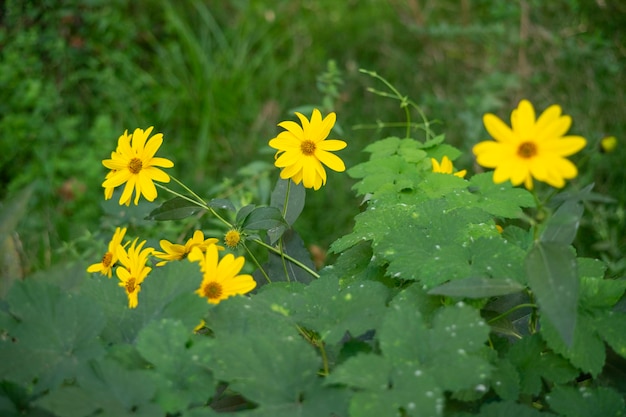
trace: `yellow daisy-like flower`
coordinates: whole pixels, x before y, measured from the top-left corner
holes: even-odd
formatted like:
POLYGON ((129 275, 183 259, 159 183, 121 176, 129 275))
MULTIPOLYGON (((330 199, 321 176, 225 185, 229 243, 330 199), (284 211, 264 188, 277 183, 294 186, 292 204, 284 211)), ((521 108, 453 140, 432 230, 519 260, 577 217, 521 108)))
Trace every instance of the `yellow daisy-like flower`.
POLYGON ((533 178, 558 188, 564 187, 566 179, 576 178, 578 171, 576 166, 565 158, 581 150, 586 144, 585 138, 578 136, 564 136, 571 126, 572 120, 570 116, 562 115, 561 107, 557 105, 550 106, 536 120, 534 108, 528 100, 522 100, 511 115, 511 127, 507 126, 503 121, 493 114, 486 114, 483 118, 484 125, 495 141, 484 141, 475 145, 473 149, 478 164, 488 168, 495 168, 493 180, 497 184, 510 179, 513 185, 524 184, 528 190, 533 189, 533 178))
POLYGON ((244 274, 238 275, 244 265, 245 261, 244 257, 239 257, 235 258, 233 254, 227 254, 220 261, 218 258, 218 249, 216 245, 210 245, 204 254, 199 248, 194 248, 189 256, 189 260, 200 262, 200 268, 203 273, 203 279, 199 288, 195 291, 199 296, 207 298, 208 303, 217 304, 221 301, 231 296, 248 293, 256 287, 256 283, 251 275, 244 274))
POLYGON ((134 202, 137 206, 141 194, 149 201, 153 201, 158 195, 153 181, 170 182, 170 176, 158 167, 169 168, 173 167, 173 162, 167 159, 154 156, 163 141, 163 135, 158 133, 148 139, 154 127, 144 130, 137 128, 132 135, 128 135, 127 130, 118 140, 117 150, 111 153, 111 158, 101 161, 105 167, 111 169, 102 185, 105 189, 105 198, 112 196, 112 189, 121 185, 126 184, 119 201, 120 205, 124 204, 129 205, 134 189, 135 193, 134 202))
POLYGON ((87 269, 87 272, 93 273, 98 272, 110 278, 112 277, 112 269, 118 260, 118 248, 121 247, 121 243, 127 230, 126 228, 120 228, 118 227, 108 245, 108 250, 102 258, 101 262, 90 265, 87 269))
POLYGON ((237 247, 241 240, 241 234, 238 230, 234 229, 230 229, 224 236, 224 242, 229 248, 233 249, 237 247))
POLYGON ((281 168, 280 177, 284 179, 291 179, 297 184, 303 183, 304 187, 318 189, 326 183, 327 176, 323 164, 335 171, 340 172, 345 171, 345 163, 330 151, 337 151, 346 147, 347 143, 341 140, 334 139, 326 140, 336 121, 336 113, 330 113, 323 120, 319 109, 314 109, 310 121, 300 113, 295 113, 300 120, 302 126, 292 121, 285 121, 277 124, 285 130, 269 141, 269 146, 277 150, 275 163, 276 167, 281 168))
POLYGON ((432 167, 433 167, 432 172, 436 173, 451 174, 458 177, 463 178, 466 174, 466 170, 462 170, 457 172, 453 174, 454 167, 452 162, 446 155, 442 159, 441 164, 435 159, 431 157, 432 167))
POLYGON ((160 245, 164 252, 157 251, 153 252, 153 256, 163 260, 156 264, 156 266, 162 266, 171 261, 175 261, 183 259, 191 252, 193 248, 198 247, 204 252, 208 246, 218 243, 218 239, 214 238, 209 238, 205 239, 203 232, 199 230, 196 230, 193 235, 184 245, 172 243, 166 240, 160 240, 160 245))
POLYGON ((123 247, 119 246, 119 262, 122 265, 116 268, 116 274, 120 281, 119 286, 124 288, 128 298, 129 304, 129 308, 135 308, 138 304, 138 293, 140 292, 142 283, 152 269, 146 265, 149 256, 153 250, 152 248, 146 248, 142 249, 146 241, 143 241, 137 245, 137 239, 135 239, 130 246, 127 252, 123 247))

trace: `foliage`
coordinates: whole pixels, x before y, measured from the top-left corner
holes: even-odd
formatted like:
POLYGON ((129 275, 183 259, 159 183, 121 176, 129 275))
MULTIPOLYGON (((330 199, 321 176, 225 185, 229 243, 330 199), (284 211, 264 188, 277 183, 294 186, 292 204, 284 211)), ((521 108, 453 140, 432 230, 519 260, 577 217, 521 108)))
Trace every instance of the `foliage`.
POLYGON ((218 7, 209 2, 94 2, 6 1, 0 14, 0 80, 11 87, 0 91, 0 249, 0 414, 4 416, 212 416, 223 413, 254 416, 592 416, 626 416, 626 285, 624 171, 618 169, 624 157, 624 10, 619 0, 583 1, 458 2, 447 0, 433 3, 367 0, 354 7, 353 2, 229 1, 218 7), (538 185, 535 192, 493 182, 491 173, 472 168, 471 146, 486 138, 479 118, 488 111, 504 116, 528 92, 541 109, 557 101, 574 117, 574 129, 588 140, 587 150, 573 158, 580 176, 561 191, 538 185), (258 289, 211 305, 194 293, 204 277, 197 264, 184 259, 153 268, 142 287, 137 308, 129 310, 125 292, 104 276, 87 276, 85 269, 107 249, 103 237, 121 224, 153 246, 162 238, 183 243, 194 228, 217 238, 234 229, 242 241, 224 252, 247 257, 243 273, 253 275, 258 289), (278 177, 268 142, 281 115, 298 111, 309 116, 314 108, 338 114, 332 136, 346 139, 348 175, 329 172, 326 188, 315 192, 278 177), (157 202, 118 207, 119 194, 99 205, 104 171, 97 161, 107 158, 122 130, 153 125, 166 132, 163 150, 192 186, 176 191, 160 187, 157 202), (469 171, 468 179, 432 172, 431 160, 446 156, 469 171), (616 136, 616 149, 599 148, 604 136, 616 136))

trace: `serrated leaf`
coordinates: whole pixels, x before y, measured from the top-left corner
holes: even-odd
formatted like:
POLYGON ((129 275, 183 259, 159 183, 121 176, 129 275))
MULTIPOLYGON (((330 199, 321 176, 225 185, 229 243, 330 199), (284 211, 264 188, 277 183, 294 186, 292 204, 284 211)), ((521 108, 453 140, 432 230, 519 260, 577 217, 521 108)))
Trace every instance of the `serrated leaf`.
POLYGON ((270 206, 278 208, 281 213, 284 213, 284 218, 288 225, 292 226, 300 215, 304 207, 306 194, 306 190, 302 184, 296 184, 292 181, 279 178, 271 195, 270 206), (285 203, 287 208, 285 211, 285 203))
POLYGON ((583 387, 577 388, 565 386, 557 386, 549 395, 547 398, 550 407, 564 417, 577 417, 600 416, 622 417, 626 415, 626 407, 623 396, 615 390, 604 387, 583 387))
POLYGON ((546 349, 541 339, 538 335, 534 335, 525 337, 512 345, 510 349, 507 353, 506 358, 517 368, 520 379, 520 389, 521 393, 532 395, 537 395, 541 392, 543 384, 543 379, 556 383, 566 383, 574 379, 579 375, 579 371, 575 368, 564 358, 546 349))
POLYGON ((157 385, 156 401, 167 413, 174 413, 187 409, 190 404, 206 403, 217 385, 212 377, 211 368, 213 359, 209 353, 209 346, 211 339, 197 336, 191 341, 193 335, 191 331, 179 321, 167 319, 150 323, 139 333, 136 344, 138 352, 152 364, 158 377, 155 381, 157 385))
POLYGON ((509 361, 505 359, 498 359, 495 369, 491 372, 491 385, 493 389, 498 395, 498 396, 504 400, 514 401, 519 397, 520 391, 519 387, 520 377, 514 365, 509 361))
POLYGON ((531 194, 525 189, 514 187, 508 182, 507 183, 495 184, 493 181, 493 173, 481 173, 471 177, 469 191, 475 193, 480 197, 476 204, 481 208, 491 214, 497 217, 508 218, 520 218, 522 215, 522 207, 535 207, 536 204, 531 194))
POLYGON ((105 352, 98 337, 105 323, 105 317, 101 309, 88 298, 60 292, 59 288, 46 283, 33 280, 18 281, 13 285, 6 299, 11 315, 18 320, 8 327, 8 337, 0 338, 0 373, 5 379, 21 383, 28 384, 37 379, 37 390, 44 390, 53 388, 65 378, 72 378, 80 364, 100 356, 105 352))
POLYGON ((476 277, 472 277, 446 283, 431 289, 428 293, 430 294, 466 298, 482 298, 509 294, 521 291, 526 288, 514 280, 508 279, 499 279, 476 277))
POLYGON ((539 305, 541 314, 545 317, 554 325, 560 336, 567 345, 571 346, 573 342, 576 323, 579 294, 579 282, 577 273, 575 256, 569 246, 554 242, 538 242, 527 255, 526 264, 526 271, 529 285, 536 297, 539 305))
POLYGON ((583 204, 578 201, 568 200, 561 205, 548 219, 545 224, 545 227, 539 239, 543 242, 551 242, 560 243, 565 245, 569 245, 574 241, 584 210, 583 204))
POLYGON ((588 278, 582 277, 580 280, 580 305, 586 308, 591 309, 599 308, 602 309, 607 309, 614 306, 622 297, 626 290, 626 280, 613 280, 598 278, 588 278))
POLYGON ((245 218, 241 225, 242 229, 247 230, 266 230, 282 226, 286 224, 281 212, 275 207, 257 207, 252 210, 245 218))
POLYGON ((583 311, 578 316, 576 329, 571 345, 565 344, 558 331, 554 326, 551 321, 546 321, 542 316, 540 332, 549 347, 570 361, 572 365, 577 367, 584 372, 589 373, 595 377, 601 372, 605 362, 606 356, 605 346, 602 340, 598 335, 596 331, 596 321, 593 316, 583 311))
POLYGON ((180 197, 176 197, 165 202, 157 208, 151 211, 146 218, 148 220, 155 220, 159 221, 170 220, 177 220, 186 218, 194 215, 203 209, 202 208, 186 199, 180 197))
POLYGON ((626 359, 626 314, 617 312, 603 310, 603 311, 596 312, 594 322, 595 328, 598 333, 615 352, 626 359))

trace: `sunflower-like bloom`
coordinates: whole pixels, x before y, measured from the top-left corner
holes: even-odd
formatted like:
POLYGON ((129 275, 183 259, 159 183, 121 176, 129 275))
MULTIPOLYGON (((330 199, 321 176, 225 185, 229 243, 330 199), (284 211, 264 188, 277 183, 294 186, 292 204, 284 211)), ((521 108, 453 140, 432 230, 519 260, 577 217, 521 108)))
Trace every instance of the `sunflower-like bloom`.
POLYGON ((215 238, 209 238, 205 239, 203 232, 199 230, 196 230, 193 235, 184 245, 172 243, 166 240, 160 240, 160 245, 164 252, 157 251, 153 252, 153 256, 163 260, 156 264, 156 266, 162 266, 169 262, 184 259, 191 252, 193 248, 198 247, 204 252, 208 246, 216 244, 219 240, 215 238))
POLYGON ((431 157, 432 167, 432 172, 437 173, 452 174, 460 178, 464 178, 466 174, 466 170, 462 170, 457 172, 453 174, 454 168, 452 161, 445 155, 442 159, 441 164, 435 159, 431 157))
POLYGON ((170 176, 157 167, 169 168, 173 167, 173 162, 167 159, 154 156, 163 142, 163 135, 158 133, 148 139, 154 127, 150 127, 145 130, 137 128, 131 136, 126 130, 119 138, 117 149, 111 154, 111 158, 102 161, 103 165, 111 170, 107 175, 102 185, 105 189, 105 198, 112 196, 112 189, 126 183, 119 201, 120 205, 124 204, 129 205, 134 189, 135 193, 134 205, 137 205, 141 194, 149 201, 153 201, 158 195, 153 181, 170 182, 170 176))
POLYGON ((234 229, 232 229, 225 233, 224 238, 224 242, 229 248, 233 249, 237 247, 241 241, 241 234, 238 230, 234 229))
POLYGON ((189 256, 189 260, 199 262, 203 277, 202 283, 196 292, 199 296, 207 298, 208 303, 217 304, 221 301, 231 296, 248 293, 256 287, 256 283, 251 275, 244 274, 238 275, 245 263, 244 257, 239 257, 235 258, 233 254, 227 254, 220 261, 218 258, 218 247, 215 245, 210 245, 204 254, 199 248, 194 248, 189 256))
POLYGON ((118 227, 108 245, 108 249, 102 258, 101 262, 90 265, 87 269, 87 272, 93 273, 98 272, 110 278, 112 277, 112 269, 118 260, 118 252, 127 229, 118 227))
POLYGON ((277 150, 275 163, 276 167, 281 168, 280 177, 284 179, 291 179, 297 184, 303 183, 304 187, 318 189, 326 183, 326 172, 322 163, 337 172, 345 172, 345 164, 340 158, 329 151, 341 150, 347 146, 345 141, 334 139, 326 140, 336 121, 336 113, 330 113, 323 120, 319 109, 314 109, 310 121, 300 113, 295 113, 300 120, 302 126, 292 121, 285 121, 277 124, 285 130, 269 141, 269 146, 277 150))
POLYGON ((120 281, 119 286, 124 288, 128 298, 129 308, 135 308, 138 304, 138 293, 140 292, 142 283, 152 269, 146 265, 149 256, 153 250, 152 248, 146 248, 142 249, 146 241, 143 241, 137 245, 137 239, 135 239, 127 250, 121 246, 118 247, 119 253, 119 262, 122 265, 116 268, 116 274, 120 281))
POLYGON ((496 141, 483 141, 472 147, 478 164, 488 168, 495 168, 493 180, 497 184, 510 179, 514 186, 523 183, 530 191, 533 187, 533 178, 561 189, 565 184, 565 180, 575 178, 578 173, 576 166, 565 158, 581 150, 586 144, 585 138, 578 136, 564 136, 571 126, 572 120, 570 116, 562 115, 561 107, 557 105, 550 106, 536 120, 534 108, 528 100, 522 100, 511 115, 511 127, 507 126, 503 121, 493 114, 487 114, 482 118, 486 129, 496 141))

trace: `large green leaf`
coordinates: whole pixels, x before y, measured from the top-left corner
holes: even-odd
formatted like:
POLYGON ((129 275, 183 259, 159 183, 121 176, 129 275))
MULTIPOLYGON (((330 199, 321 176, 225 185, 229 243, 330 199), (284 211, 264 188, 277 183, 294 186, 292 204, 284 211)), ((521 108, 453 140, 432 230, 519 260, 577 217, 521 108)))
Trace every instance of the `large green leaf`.
POLYGON ((604 387, 582 387, 578 388, 566 386, 557 386, 550 394, 548 398, 548 402, 553 410, 563 417, 587 417, 592 416, 621 417, 626 416, 626 405, 623 396, 615 390, 604 387))
POLYGON ((206 337, 196 336, 185 326, 179 321, 168 319, 163 319, 149 324, 139 333, 136 344, 137 349, 142 356, 151 363, 157 375, 155 382, 157 386, 156 401, 166 412, 171 413, 181 412, 193 404, 206 403, 217 386, 211 374, 212 358, 209 351, 212 340, 206 337))
POLYGON ((526 271, 530 287, 537 299, 541 314, 550 321, 566 344, 571 346, 573 342, 576 323, 579 294, 579 281, 577 273, 575 255, 569 246, 561 243, 553 242, 538 242, 527 255, 526 264, 526 271))
POLYGON ((471 298, 483 298, 509 294, 521 291, 526 288, 514 280, 508 279, 494 279, 475 277, 468 278, 443 284, 430 290, 429 294, 443 295, 452 297, 471 298))
POLYGON ((100 307, 90 299, 79 295, 62 293, 58 287, 34 280, 27 280, 14 283, 6 299, 9 311, 14 320, 6 321, 8 336, 0 338, 0 374, 5 379, 25 384, 37 381, 36 390, 46 390, 54 387, 64 379, 73 377, 81 365, 87 361, 101 356, 104 352, 101 342, 98 337, 105 324, 105 317, 100 307))
POLYGON ((510 218, 519 218, 523 216, 522 207, 535 207, 536 204, 531 193, 522 188, 512 186, 510 182, 495 184, 493 181, 493 173, 483 173, 471 176, 469 190, 477 196, 476 206, 497 217, 510 218))
POLYGON ((543 231, 540 238, 542 242, 554 242, 569 245, 574 241, 584 210, 583 204, 579 201, 569 200, 563 203, 547 220, 543 231))
POLYGON ((280 212, 284 214, 283 216, 288 225, 292 226, 300 215, 304 207, 306 194, 305 187, 301 184, 296 184, 292 181, 279 178, 271 195, 270 206, 278 208, 280 212))

